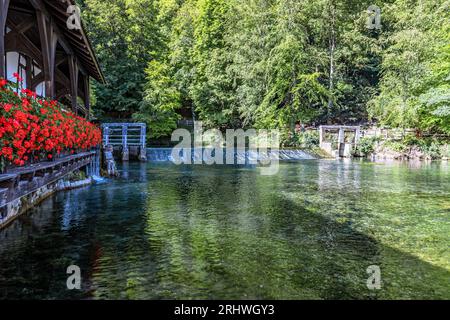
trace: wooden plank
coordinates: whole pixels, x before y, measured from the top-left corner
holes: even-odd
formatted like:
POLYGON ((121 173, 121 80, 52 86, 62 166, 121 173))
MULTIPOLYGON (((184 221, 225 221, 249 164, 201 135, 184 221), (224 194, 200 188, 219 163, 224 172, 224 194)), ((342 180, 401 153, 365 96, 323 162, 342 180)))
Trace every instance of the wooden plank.
POLYGON ((18 176, 15 174, 4 174, 0 175, 0 182, 7 181, 11 180, 16 178, 18 176))
POLYGON ((87 165, 92 161, 92 157, 87 157, 85 158, 80 158, 76 161, 69 163, 65 166, 57 167, 59 166, 54 166, 55 170, 51 172, 43 177, 36 178, 31 181, 22 181, 16 185, 9 187, 6 193, 6 201, 4 201, 4 205, 38 190, 40 188, 44 186, 57 181, 65 176, 71 172, 87 165))
POLYGON ((95 152, 86 152, 74 155, 73 155, 58 159, 54 161, 50 162, 51 161, 42 162, 25 167, 21 168, 16 168, 12 170, 8 170, 7 174, 18 175, 26 174, 31 172, 43 170, 60 165, 61 164, 69 162, 73 160, 90 156, 95 155, 95 152))

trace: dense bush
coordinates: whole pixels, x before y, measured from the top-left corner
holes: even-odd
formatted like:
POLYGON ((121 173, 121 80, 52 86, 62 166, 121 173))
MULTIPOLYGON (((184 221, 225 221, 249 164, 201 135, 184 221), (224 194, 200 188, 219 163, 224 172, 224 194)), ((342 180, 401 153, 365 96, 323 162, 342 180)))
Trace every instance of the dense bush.
POLYGON ((423 150, 427 156, 432 159, 438 159, 442 157, 441 149, 441 145, 440 144, 436 142, 433 142, 429 145, 423 150))
MULTIPOLYGON (((39 98, 34 92, 27 90, 17 93, 17 86, 0 79, 0 155, 2 170, 5 165, 12 164, 20 167, 31 161, 38 161, 44 159, 50 159, 64 152, 73 153, 79 150, 86 150, 98 145, 101 141, 101 133, 100 129, 85 119, 65 110, 63 106, 56 101, 39 98)), ((16 73, 17 80, 22 81, 16 73)))
POLYGON ((291 131, 286 131, 281 133, 281 145, 284 147, 303 148, 301 149, 313 150, 319 147, 319 131, 308 131, 292 133, 291 131))
POLYGON ((406 151, 408 147, 402 142, 389 140, 384 142, 383 146, 387 149, 397 152, 402 153, 406 151))
POLYGON ((359 141, 356 147, 356 151, 355 154, 359 156, 366 156, 374 152, 375 148, 376 139, 372 137, 364 137, 359 140, 359 141))
POLYGON ((313 149, 319 147, 320 140, 319 133, 318 131, 308 131, 301 133, 299 136, 300 146, 303 148, 312 150, 313 149))

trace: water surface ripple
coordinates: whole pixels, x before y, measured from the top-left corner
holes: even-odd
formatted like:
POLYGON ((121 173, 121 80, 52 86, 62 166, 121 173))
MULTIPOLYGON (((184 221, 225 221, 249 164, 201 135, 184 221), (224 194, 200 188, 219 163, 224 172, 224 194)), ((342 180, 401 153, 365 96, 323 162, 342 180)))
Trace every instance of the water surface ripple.
POLYGON ((122 178, 82 189, 56 194, 0 232, 0 298, 69 299, 390 299, 429 298, 450 299, 450 259, 448 247, 450 236, 450 176, 447 163, 399 163, 381 164, 362 162, 312 160, 282 163, 279 174, 274 176, 261 176, 257 168, 221 166, 177 166, 166 163, 154 164, 132 164, 121 167, 122 178), (66 287, 66 268, 73 264, 80 266, 82 273, 82 291, 69 291, 66 287), (366 285, 368 275, 365 270, 371 265, 380 265, 382 276, 382 290, 369 290, 366 285))

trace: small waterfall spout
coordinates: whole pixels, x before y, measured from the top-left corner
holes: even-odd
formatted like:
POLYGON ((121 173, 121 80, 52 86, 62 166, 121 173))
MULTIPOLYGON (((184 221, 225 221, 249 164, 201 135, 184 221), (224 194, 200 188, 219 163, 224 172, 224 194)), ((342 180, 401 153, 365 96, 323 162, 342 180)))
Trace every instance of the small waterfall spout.
POLYGON ((87 173, 88 177, 92 178, 92 180, 98 183, 104 181, 104 178, 101 177, 100 168, 101 167, 100 160, 100 150, 98 149, 97 148, 96 153, 94 159, 88 166, 87 169, 87 173))

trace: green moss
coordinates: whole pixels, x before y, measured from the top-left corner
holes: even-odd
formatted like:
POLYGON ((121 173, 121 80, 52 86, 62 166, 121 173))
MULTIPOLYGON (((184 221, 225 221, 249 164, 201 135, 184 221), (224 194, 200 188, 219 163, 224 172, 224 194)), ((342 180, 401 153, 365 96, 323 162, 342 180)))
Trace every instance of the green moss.
POLYGON ((71 182, 81 181, 87 179, 85 172, 78 170, 75 171, 67 175, 67 179, 71 182))

